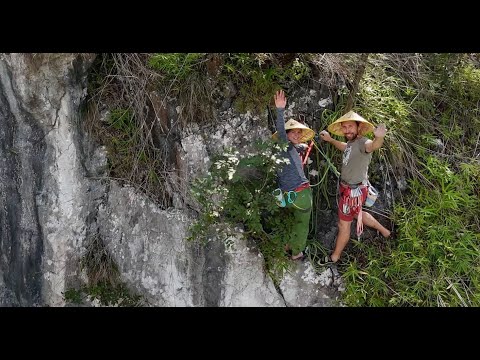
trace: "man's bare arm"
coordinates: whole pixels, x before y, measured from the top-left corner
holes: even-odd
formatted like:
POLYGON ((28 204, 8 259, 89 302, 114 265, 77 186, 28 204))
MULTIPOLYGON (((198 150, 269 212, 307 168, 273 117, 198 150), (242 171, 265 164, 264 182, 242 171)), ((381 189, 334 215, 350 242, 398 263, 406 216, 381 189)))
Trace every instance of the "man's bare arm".
POLYGON ((375 137, 373 141, 368 139, 365 143, 365 151, 369 153, 374 151, 378 149, 382 146, 387 130, 384 124, 380 124, 374 131, 374 133, 375 137))
POLYGON ((330 135, 326 130, 324 130, 319 134, 321 138, 321 139, 330 143, 336 147, 338 149, 343 152, 345 149, 347 145, 345 142, 343 142, 333 139, 330 135))

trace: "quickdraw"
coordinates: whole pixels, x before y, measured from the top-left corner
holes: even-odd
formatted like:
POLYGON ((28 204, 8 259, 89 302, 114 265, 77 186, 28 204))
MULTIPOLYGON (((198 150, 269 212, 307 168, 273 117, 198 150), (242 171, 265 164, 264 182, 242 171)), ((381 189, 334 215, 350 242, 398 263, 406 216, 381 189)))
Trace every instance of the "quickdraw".
POLYGON ((282 192, 281 188, 276 188, 278 189, 273 190, 272 194, 275 198, 276 200, 276 204, 280 207, 285 207, 287 206, 287 202, 296 208, 303 211, 307 210, 300 207, 295 204, 295 200, 297 199, 298 193, 295 191, 282 192))

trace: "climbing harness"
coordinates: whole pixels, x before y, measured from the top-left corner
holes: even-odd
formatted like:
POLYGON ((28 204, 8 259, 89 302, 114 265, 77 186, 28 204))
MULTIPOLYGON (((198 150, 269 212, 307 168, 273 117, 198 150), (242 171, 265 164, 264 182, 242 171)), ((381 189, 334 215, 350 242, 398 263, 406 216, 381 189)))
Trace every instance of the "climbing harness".
MULTIPOLYGON (((276 203, 279 207, 285 207, 289 204, 291 204, 296 208, 302 210, 306 210, 299 207, 294 203, 297 197, 297 193, 305 188, 303 185, 298 188, 292 191, 284 192, 279 188, 273 190, 272 195, 274 196, 276 203)), ((312 149, 314 147, 319 151, 326 160, 329 166, 337 177, 341 176, 338 171, 327 156, 322 152, 313 139, 310 142, 310 143, 305 151, 300 152, 299 154, 302 165, 303 168, 307 162, 312 149), (305 154, 302 157, 302 152, 305 154)), ((308 187, 313 187, 319 185, 324 179, 327 173, 325 173, 321 180, 317 184, 313 185, 308 184, 308 187)))
POLYGON ((293 205, 292 206, 298 209, 303 211, 307 210, 300 207, 295 204, 299 192, 309 187, 309 185, 303 185, 294 190, 282 192, 283 191, 279 188, 273 190, 272 195, 275 197, 276 203, 279 207, 286 207, 288 203, 293 205))
POLYGON ((363 196, 363 189, 367 188, 368 193, 368 181, 357 184, 348 184, 342 181, 340 185, 339 193, 342 199, 342 206, 341 210, 343 214, 357 215, 357 224, 356 233, 359 241, 361 235, 363 232, 363 216, 362 212, 363 196))

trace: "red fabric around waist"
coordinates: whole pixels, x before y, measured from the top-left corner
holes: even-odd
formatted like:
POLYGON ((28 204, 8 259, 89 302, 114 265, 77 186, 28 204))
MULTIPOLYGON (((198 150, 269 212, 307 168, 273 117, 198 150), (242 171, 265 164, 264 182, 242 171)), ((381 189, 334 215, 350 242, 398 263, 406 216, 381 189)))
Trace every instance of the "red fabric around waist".
POLYGON ((295 192, 299 192, 305 189, 310 187, 310 184, 309 183, 305 183, 301 185, 294 190, 295 192))
POLYGON ((340 185, 344 187, 345 188, 353 188, 351 187, 355 188, 359 186, 363 185, 363 182, 362 182, 355 184, 349 184, 345 182, 342 180, 341 182, 340 180, 340 185))

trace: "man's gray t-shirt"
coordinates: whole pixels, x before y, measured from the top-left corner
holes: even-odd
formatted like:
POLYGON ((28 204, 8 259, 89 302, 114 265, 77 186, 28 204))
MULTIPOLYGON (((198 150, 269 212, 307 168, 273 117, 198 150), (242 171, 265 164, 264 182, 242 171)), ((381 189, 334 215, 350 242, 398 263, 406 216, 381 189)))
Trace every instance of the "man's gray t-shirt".
POLYGON ((368 180, 368 167, 371 160, 372 154, 365 151, 365 142, 369 139, 365 137, 358 137, 353 141, 347 142, 347 146, 343 153, 341 175, 341 179, 348 184, 357 184, 368 180))

